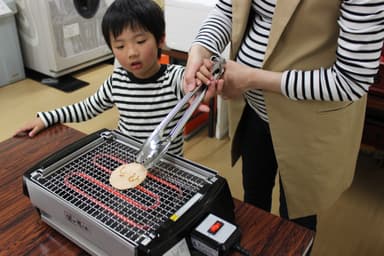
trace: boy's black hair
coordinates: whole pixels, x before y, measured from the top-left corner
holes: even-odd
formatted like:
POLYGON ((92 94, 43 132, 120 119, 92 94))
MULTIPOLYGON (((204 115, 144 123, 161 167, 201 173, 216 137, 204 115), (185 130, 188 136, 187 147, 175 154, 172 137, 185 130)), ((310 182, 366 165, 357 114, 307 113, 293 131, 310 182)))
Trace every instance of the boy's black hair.
POLYGON ((153 34, 158 44, 165 34, 165 25, 164 14, 160 6, 152 0, 115 0, 108 8, 102 20, 102 32, 105 40, 110 49, 112 49, 111 44, 110 35, 117 37, 122 33, 124 29, 128 27, 133 30, 139 29, 143 29, 153 34))

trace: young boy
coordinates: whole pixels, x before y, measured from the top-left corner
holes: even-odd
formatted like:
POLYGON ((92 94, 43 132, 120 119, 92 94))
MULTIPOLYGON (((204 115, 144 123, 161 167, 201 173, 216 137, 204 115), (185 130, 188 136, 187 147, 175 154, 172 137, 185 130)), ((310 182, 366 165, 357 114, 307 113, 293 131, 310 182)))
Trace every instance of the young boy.
MULTIPOLYGON (((39 112, 37 117, 16 131, 16 135, 25 133, 32 137, 42 130, 56 123, 79 122, 88 120, 115 106, 119 112, 118 131, 144 141, 174 107, 184 94, 182 84, 185 67, 177 65, 160 65, 158 59, 161 53, 161 49, 165 43, 165 24, 163 10, 152 0, 116 0, 110 6, 103 17, 102 26, 102 31, 106 42, 121 66, 114 69, 112 74, 108 77, 95 94, 77 103, 46 112, 39 112)), ((167 151, 179 155, 183 154, 183 137, 181 132, 167 151)), ((170 132, 185 111, 186 107, 175 118, 167 128, 166 133, 170 132)))

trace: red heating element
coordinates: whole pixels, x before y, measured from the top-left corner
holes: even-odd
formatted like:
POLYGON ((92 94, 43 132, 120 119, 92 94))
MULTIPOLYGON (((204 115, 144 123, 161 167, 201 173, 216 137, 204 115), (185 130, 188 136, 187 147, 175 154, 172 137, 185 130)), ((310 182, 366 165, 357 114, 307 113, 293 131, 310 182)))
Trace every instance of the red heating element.
MULTIPOLYGON (((117 197, 137 208, 146 211, 155 209, 160 206, 160 196, 139 185, 134 188, 146 194, 150 197, 154 199, 154 203, 151 205, 145 205, 132 198, 125 195, 120 191, 83 172, 79 171, 74 171, 67 174, 64 178, 64 184, 69 188, 83 196, 95 204, 101 207, 107 211, 120 219, 126 223, 137 228, 142 229, 147 229, 150 227, 138 223, 118 212, 80 188, 70 182, 70 178, 75 177, 80 177, 96 185, 106 191, 112 195, 117 197)), ((113 173, 110 169, 104 166, 97 162, 97 159, 104 158, 102 159, 108 158, 121 164, 126 164, 128 163, 112 155, 108 154, 96 154, 93 159, 93 164, 97 167, 109 174, 113 173)), ((164 185, 177 192, 181 198, 183 194, 181 189, 175 185, 148 172, 147 177, 156 181, 164 185)))

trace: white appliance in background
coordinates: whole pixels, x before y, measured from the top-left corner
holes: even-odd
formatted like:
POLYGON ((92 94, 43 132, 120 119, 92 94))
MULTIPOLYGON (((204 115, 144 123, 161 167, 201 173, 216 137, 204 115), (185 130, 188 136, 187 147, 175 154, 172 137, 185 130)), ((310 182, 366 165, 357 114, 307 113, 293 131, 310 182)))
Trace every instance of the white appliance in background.
POLYGON ((17 12, 15 4, 13 0, 0 0, 0 66, 0 86, 8 85, 8 84, 24 79, 25 77, 23 62, 20 49, 19 41, 14 14, 17 12))
POLYGON ((105 60, 112 57, 112 53, 104 41, 101 30, 101 22, 104 14, 111 1, 105 0, 16 0, 18 12, 16 16, 24 62, 25 67, 52 77, 58 77, 105 60))
MULTIPOLYGON (((166 44, 168 48, 184 52, 188 52, 193 41, 198 32, 201 25, 215 5, 218 0, 164 0, 164 9, 166 25, 166 44)), ((227 104, 219 95, 217 98, 217 109, 215 133, 216 138, 220 139, 227 135, 228 131, 228 109, 227 104)), ((229 57, 229 47, 228 45, 222 54, 222 57, 227 58, 229 57)))
POLYGON ((187 53, 202 23, 207 17, 209 13, 213 8, 218 0, 164 0, 164 10, 166 25, 166 44, 169 48, 185 52, 187 53))

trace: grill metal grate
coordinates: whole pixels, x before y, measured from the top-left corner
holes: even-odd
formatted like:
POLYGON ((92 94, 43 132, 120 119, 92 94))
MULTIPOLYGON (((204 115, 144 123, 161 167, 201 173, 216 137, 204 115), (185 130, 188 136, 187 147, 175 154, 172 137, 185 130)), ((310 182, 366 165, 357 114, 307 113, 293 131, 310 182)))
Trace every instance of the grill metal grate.
POLYGON ((169 221, 170 217, 208 184, 206 180, 165 162, 161 162, 150 170, 145 181, 140 185, 133 189, 122 191, 114 189, 109 183, 110 173, 121 164, 132 162, 135 158, 137 151, 127 145, 115 140, 104 140, 100 144, 82 154, 75 157, 45 177, 35 177, 34 180, 47 190, 103 224, 109 229, 131 241, 137 242, 144 237, 155 238, 157 231, 162 224, 169 221))

